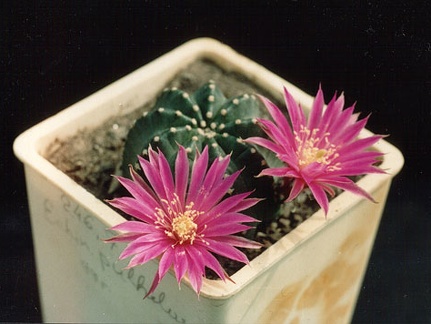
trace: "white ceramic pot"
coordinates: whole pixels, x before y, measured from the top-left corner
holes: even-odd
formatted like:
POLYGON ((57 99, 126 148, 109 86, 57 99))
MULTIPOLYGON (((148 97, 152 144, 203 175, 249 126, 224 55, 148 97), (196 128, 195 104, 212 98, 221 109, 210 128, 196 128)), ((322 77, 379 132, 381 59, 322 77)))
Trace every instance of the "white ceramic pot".
MULTIPOLYGON (((157 268, 156 261, 128 270, 122 270, 126 263, 116 261, 123 247, 118 244, 104 244, 101 239, 111 236, 105 229, 125 221, 122 217, 48 162, 42 154, 56 138, 64 138, 85 127, 94 127, 110 117, 128 112, 140 106, 161 91, 167 82, 180 70, 198 58, 209 58, 228 70, 234 70, 244 74, 282 100, 281 85, 285 85, 306 110, 310 108, 313 98, 289 83, 217 41, 205 38, 190 41, 30 129, 18 137, 14 144, 15 153, 24 164, 25 168, 43 319, 52 322, 65 322, 232 323, 265 323, 298 322, 347 323, 352 315, 392 178, 402 167, 403 157, 397 149, 382 139, 374 147, 385 153, 382 167, 388 174, 368 175, 359 180, 359 185, 370 193, 379 203, 374 203, 345 192, 332 201, 327 219, 320 210, 245 267, 232 276, 235 283, 210 280, 205 280, 199 300, 186 281, 179 290, 173 273, 168 273, 152 296, 143 300, 157 268)), ((360 135, 369 136, 371 132, 365 131, 360 135)))

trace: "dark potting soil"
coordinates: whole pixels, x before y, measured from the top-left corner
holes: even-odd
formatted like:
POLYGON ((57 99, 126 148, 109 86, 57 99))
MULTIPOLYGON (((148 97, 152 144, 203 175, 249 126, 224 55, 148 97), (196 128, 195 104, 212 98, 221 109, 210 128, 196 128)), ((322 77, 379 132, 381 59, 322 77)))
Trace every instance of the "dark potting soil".
MULTIPOLYGON (((81 129, 74 135, 68 138, 56 139, 49 147, 44 155, 50 162, 101 200, 127 195, 122 188, 114 185, 112 174, 117 174, 121 163, 123 149, 126 137, 135 120, 152 107, 156 100, 156 97, 151 102, 126 115, 109 119, 105 123, 94 129, 81 129)), ((212 62, 205 60, 199 60, 189 66, 172 79, 165 87, 176 87, 184 91, 192 93, 210 80, 214 80, 227 98, 241 95, 246 93, 251 94, 256 93, 264 95, 280 106, 284 106, 268 92, 258 87, 250 80, 239 74, 234 72, 225 71, 212 62)), ((279 219, 271 223, 266 228, 255 233, 255 240, 262 243, 263 247, 259 250, 243 250, 251 260, 261 253, 319 209, 318 205, 312 198, 310 192, 306 190, 293 201, 282 205, 283 212, 279 219)), ((245 265, 235 262, 223 258, 219 258, 228 274, 232 274, 245 265)), ((213 278, 214 274, 208 271, 208 277, 213 278)))

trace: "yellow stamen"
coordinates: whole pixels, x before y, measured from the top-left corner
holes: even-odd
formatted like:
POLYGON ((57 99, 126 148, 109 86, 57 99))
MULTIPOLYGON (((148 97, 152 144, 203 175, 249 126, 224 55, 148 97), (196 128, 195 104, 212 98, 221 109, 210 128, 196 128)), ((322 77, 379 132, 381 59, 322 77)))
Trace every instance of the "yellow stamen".
POLYGON ((331 162, 339 156, 336 146, 330 143, 329 138, 330 134, 328 133, 323 134, 323 139, 317 136, 319 129, 313 129, 311 132, 307 127, 301 126, 299 133, 295 132, 295 139, 297 143, 297 149, 296 153, 298 157, 299 166, 303 168, 313 163, 323 164, 328 166, 328 171, 332 171, 341 169, 339 163, 333 164, 331 162))
POLYGON ((161 208, 156 208, 156 212, 155 215, 157 219, 155 223, 165 227, 165 234, 178 242, 174 244, 181 244, 186 243, 193 244, 194 241, 197 235, 197 231, 198 227, 194 220, 202 213, 194 209, 194 203, 192 202, 185 206, 185 211, 181 208, 178 196, 176 194, 174 198, 170 203, 166 200, 162 200, 162 203, 166 204, 166 209, 167 213, 161 208))
POLYGON ((179 241, 179 244, 183 244, 185 242, 190 242, 192 245, 196 235, 197 225, 187 213, 181 214, 173 219, 172 224, 172 232, 179 241))

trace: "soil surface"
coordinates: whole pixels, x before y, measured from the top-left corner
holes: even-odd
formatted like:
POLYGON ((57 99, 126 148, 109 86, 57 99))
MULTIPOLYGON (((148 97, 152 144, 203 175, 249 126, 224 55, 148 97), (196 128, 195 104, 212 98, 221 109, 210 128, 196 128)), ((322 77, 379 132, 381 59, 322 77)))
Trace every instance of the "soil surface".
MULTIPOLYGON (((150 109, 157 98, 153 99, 150 103, 127 115, 111 119, 94 129, 80 129, 75 135, 65 139, 56 139, 48 148, 45 157, 54 165, 101 200, 118 196, 127 195, 122 188, 114 185, 112 174, 118 173, 121 162, 123 148, 126 137, 135 120, 141 116, 143 112, 150 109)), ((269 98, 280 107, 284 106, 264 90, 254 85, 252 81, 237 73, 225 71, 210 61, 202 60, 194 63, 178 74, 166 87, 176 87, 189 93, 193 92, 210 80, 214 80, 227 98, 247 94, 259 93, 269 98)), ((261 242, 264 247, 260 250, 244 250, 250 260, 257 256, 314 213, 319 207, 310 194, 310 192, 306 190, 293 201, 284 204, 282 216, 276 222, 272 222, 266 228, 255 233, 255 240, 261 242)), ((245 265, 219 258, 228 274, 232 274, 245 265)), ((208 277, 214 277, 209 270, 208 277)))

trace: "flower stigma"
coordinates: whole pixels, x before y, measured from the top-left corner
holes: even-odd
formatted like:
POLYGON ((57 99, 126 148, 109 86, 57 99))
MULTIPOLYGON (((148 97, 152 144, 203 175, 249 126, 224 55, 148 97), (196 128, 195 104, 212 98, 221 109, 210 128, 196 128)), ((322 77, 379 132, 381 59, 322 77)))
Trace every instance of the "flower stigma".
POLYGON ((194 220, 202 213, 194 209, 194 203, 190 202, 184 209, 180 207, 179 199, 176 194, 174 198, 170 203, 165 200, 161 200, 166 206, 166 211, 160 208, 156 208, 156 212, 155 214, 157 219, 155 223, 164 227, 166 235, 176 240, 176 244, 185 244, 183 243, 193 244, 194 241, 197 235, 197 231, 198 227, 194 220))
POLYGON ((297 143, 297 148, 296 152, 300 168, 304 168, 313 163, 316 163, 328 166, 326 170, 331 171, 340 170, 340 163, 332 163, 339 155, 336 151, 336 146, 330 143, 329 139, 330 133, 323 134, 323 138, 316 136, 320 129, 316 128, 311 131, 307 127, 301 126, 300 135, 295 130, 295 140, 297 143))
POLYGON ((186 211, 185 213, 181 214, 173 219, 172 224, 172 232, 179 242, 179 244, 183 244, 184 242, 188 242, 192 245, 196 236, 197 224, 193 220, 188 214, 191 212, 197 212, 193 210, 194 211, 186 211))

